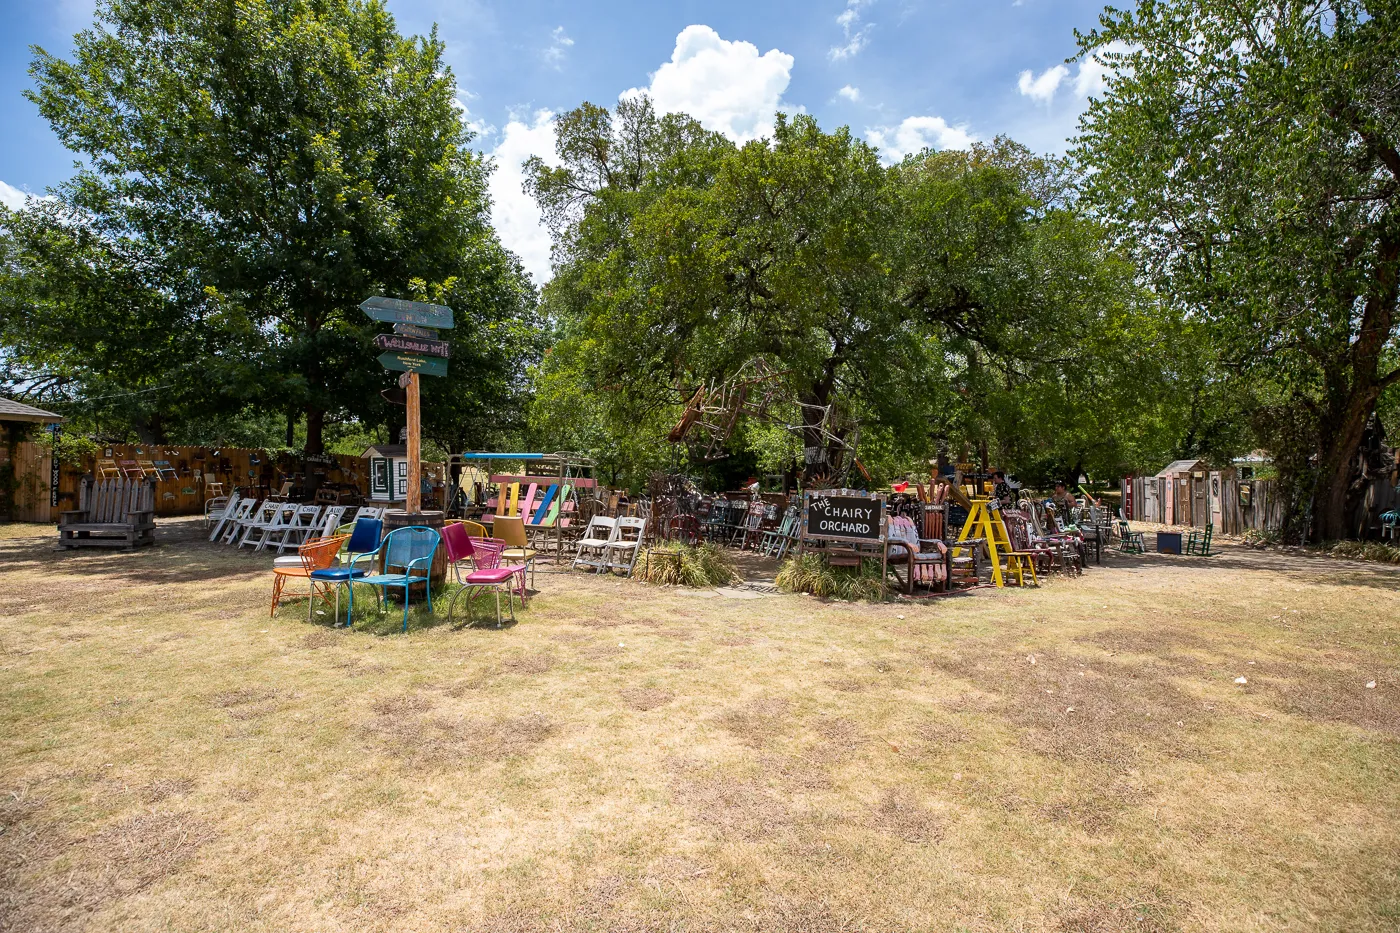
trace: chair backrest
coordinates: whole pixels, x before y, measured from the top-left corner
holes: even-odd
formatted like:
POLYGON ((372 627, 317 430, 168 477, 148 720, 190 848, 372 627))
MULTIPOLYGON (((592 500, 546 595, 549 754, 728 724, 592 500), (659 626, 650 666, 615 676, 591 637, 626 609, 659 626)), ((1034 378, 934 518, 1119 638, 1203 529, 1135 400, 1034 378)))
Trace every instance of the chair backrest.
POLYGON ((479 570, 488 570, 500 568, 503 553, 507 546, 506 542, 493 538, 485 538, 483 539, 473 539, 470 543, 474 567, 479 570))
POLYGON ((382 519, 367 517, 358 517, 355 522, 354 527, 349 539, 348 549, 351 554, 360 554, 376 551, 380 545, 382 533, 382 519))
POLYGON ((474 538, 486 538, 490 536, 486 527, 478 522, 467 520, 461 520, 455 523, 465 528, 467 534, 474 538))
POLYGON ((916 554, 920 552, 920 544, 918 530, 913 521, 904 516, 895 515, 890 517, 888 540, 891 547, 904 548, 910 553, 916 554))
MULTIPOLYGON (((544 491, 540 502, 529 521, 532 526, 553 525, 558 512, 558 502, 557 498, 560 493, 560 485, 551 483, 544 491)), ((565 487, 565 495, 567 495, 567 487, 565 487)))
POLYGON ((509 547, 524 548, 528 545, 523 523, 523 518, 519 516, 497 516, 493 524, 494 536, 506 542, 509 547))
POLYGON ((589 522, 584 534, 584 538, 611 540, 616 536, 616 518, 596 514, 589 522))
POLYGON ((308 572, 330 568, 346 536, 339 535, 313 539, 299 546, 298 553, 302 561, 303 568, 308 572))
POLYGON ((616 520, 616 532, 614 540, 620 543, 627 543, 640 542, 644 536, 647 520, 640 517, 621 517, 616 520))
POLYGON ((319 521, 322 507, 314 504, 305 504, 297 507, 294 518, 294 524, 299 527, 315 527, 319 521))
POLYGON ((472 536, 462 523, 455 522, 446 524, 442 530, 442 543, 445 550, 446 559, 449 564, 454 564, 462 560, 471 558, 473 554, 472 536))
POLYGON ((344 514, 348 507, 344 506, 333 505, 326 507, 323 519, 322 526, 324 530, 323 536, 331 536, 342 522, 344 514))
POLYGON ((424 526, 409 526, 394 529, 383 541, 383 558, 381 566, 384 573, 391 573, 393 568, 400 568, 407 574, 428 576, 432 558, 442 538, 438 531, 424 526))

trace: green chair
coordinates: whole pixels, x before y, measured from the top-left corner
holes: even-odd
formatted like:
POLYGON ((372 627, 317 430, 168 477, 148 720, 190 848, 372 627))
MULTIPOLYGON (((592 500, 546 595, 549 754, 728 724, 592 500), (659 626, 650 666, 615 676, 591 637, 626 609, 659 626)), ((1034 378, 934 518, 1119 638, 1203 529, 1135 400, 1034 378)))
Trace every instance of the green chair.
POLYGON ((1118 519, 1116 523, 1120 537, 1119 548, 1120 553, 1141 554, 1146 552, 1144 533, 1139 531, 1132 531, 1129 524, 1126 520, 1118 519))
POLYGON ((1189 533, 1185 551, 1187 555, 1207 557, 1212 556, 1211 546, 1213 533, 1213 523, 1209 523, 1204 531, 1194 530, 1189 533))

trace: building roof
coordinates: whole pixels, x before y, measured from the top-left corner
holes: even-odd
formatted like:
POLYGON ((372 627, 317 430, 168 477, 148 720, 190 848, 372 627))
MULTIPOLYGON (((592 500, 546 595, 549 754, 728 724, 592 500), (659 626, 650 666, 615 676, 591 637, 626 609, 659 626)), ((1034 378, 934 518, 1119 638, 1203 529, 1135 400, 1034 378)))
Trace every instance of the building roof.
POLYGON ((1164 478, 1173 475, 1197 470, 1205 468, 1205 461, 1200 459, 1184 459, 1171 462, 1153 478, 1164 478))
POLYGON ((368 447, 361 455, 362 458, 376 458, 401 459, 407 457, 407 446, 402 444, 379 444, 368 447))
POLYGON ((64 418, 56 414, 6 398, 0 396, 0 421, 36 422, 50 424, 64 422, 64 418))

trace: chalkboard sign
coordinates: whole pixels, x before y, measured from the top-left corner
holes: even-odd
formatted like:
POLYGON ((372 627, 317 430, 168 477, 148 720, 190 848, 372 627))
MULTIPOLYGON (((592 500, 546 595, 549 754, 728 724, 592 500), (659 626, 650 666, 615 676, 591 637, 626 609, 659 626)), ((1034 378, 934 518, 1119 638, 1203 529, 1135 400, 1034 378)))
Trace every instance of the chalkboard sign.
POLYGON ((806 493, 804 536, 811 539, 864 542, 879 542, 885 539, 885 504, 884 499, 870 496, 833 494, 818 491, 806 493))

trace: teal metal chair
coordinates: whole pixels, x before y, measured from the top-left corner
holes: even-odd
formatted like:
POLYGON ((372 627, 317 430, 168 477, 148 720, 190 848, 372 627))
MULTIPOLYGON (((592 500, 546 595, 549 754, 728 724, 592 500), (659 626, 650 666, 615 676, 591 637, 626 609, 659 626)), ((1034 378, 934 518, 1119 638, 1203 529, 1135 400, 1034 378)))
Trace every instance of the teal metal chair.
POLYGON ((380 573, 355 578, 353 583, 368 584, 376 587, 381 606, 387 598, 387 588, 400 587, 404 590, 403 630, 407 631, 407 619, 411 585, 422 584, 425 588, 429 610, 432 611, 432 596, 429 578, 434 557, 441 540, 440 532, 424 526, 410 526, 393 530, 385 537, 377 550, 357 555, 351 562, 351 570, 361 560, 379 558, 380 573))
POLYGON ((1119 549, 1121 553, 1142 554, 1146 552, 1144 532, 1132 531, 1127 520, 1119 519, 1117 523, 1120 539, 1120 545, 1119 549))

